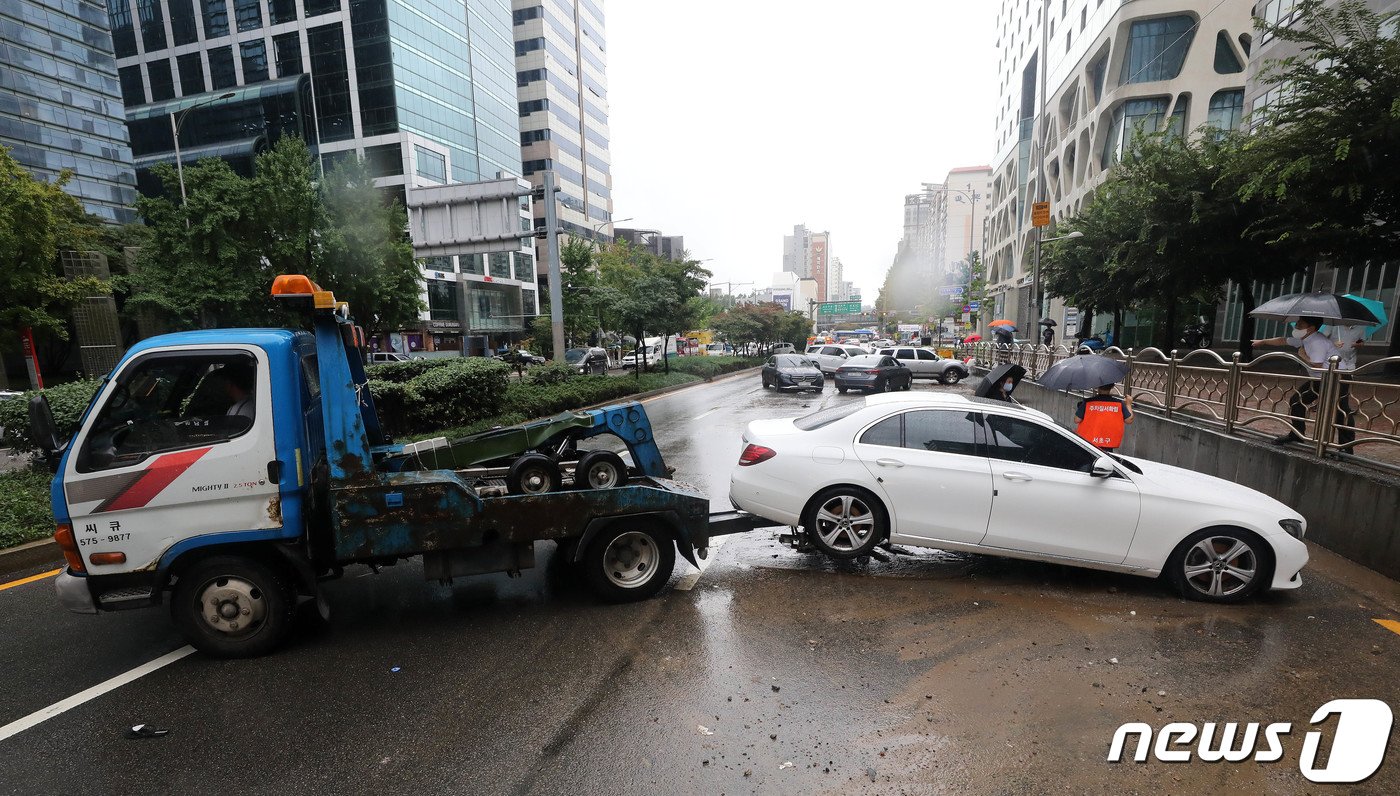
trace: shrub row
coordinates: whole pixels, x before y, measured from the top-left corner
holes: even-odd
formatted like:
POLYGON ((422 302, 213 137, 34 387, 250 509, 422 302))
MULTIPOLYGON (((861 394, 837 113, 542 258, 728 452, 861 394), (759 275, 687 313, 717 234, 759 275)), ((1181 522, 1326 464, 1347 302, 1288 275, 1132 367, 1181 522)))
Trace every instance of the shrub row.
POLYGON ((32 437, 29 424, 28 409, 30 399, 41 392, 47 397, 60 438, 67 438, 76 431, 82 416, 93 397, 102 384, 101 380, 83 380, 60 385, 40 391, 25 392, 20 396, 0 403, 0 447, 9 447, 20 453, 36 452, 38 446, 32 437))
POLYGON ((764 360, 754 358, 722 356, 694 356, 671 359, 670 369, 674 372, 688 373, 708 379, 721 375, 761 365, 764 360))
POLYGON ((420 360, 376 366, 368 386, 375 400, 381 422, 388 433, 397 436, 423 430, 464 425, 500 414, 508 383, 509 365, 492 359, 474 357, 445 360, 420 360), (421 362, 440 362, 444 364, 420 369, 418 375, 402 381, 403 371, 392 372, 390 380, 378 378, 382 369, 413 365, 421 362))
POLYGON ((385 363, 367 366, 366 371, 368 378, 372 380, 396 383, 407 383, 428 372, 435 369, 448 366, 459 361, 458 359, 415 359, 408 361, 385 363))
POLYGON ((0 474, 0 548, 5 548, 48 537, 54 532, 54 520, 51 510, 49 486, 52 478, 47 471, 27 468, 0 474))

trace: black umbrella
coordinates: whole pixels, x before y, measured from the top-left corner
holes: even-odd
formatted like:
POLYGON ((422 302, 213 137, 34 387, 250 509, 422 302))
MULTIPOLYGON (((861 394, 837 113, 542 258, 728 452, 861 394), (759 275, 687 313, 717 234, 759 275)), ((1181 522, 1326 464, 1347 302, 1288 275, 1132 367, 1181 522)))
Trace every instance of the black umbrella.
POLYGON ((1038 383, 1043 387, 1054 390, 1093 389, 1100 386, 1119 382, 1129 373, 1129 365, 1125 362, 1100 355, 1083 355, 1070 357, 1051 366, 1038 379, 1038 383))
POLYGON ((1248 314, 1253 316, 1285 320, 1291 318, 1308 316, 1330 321, 1345 322, 1362 325, 1377 325, 1383 322, 1365 304, 1345 295, 1321 292, 1284 295, 1261 304, 1248 314))
POLYGON ((1001 385, 1010 377, 1013 382, 1013 393, 1015 388, 1026 373, 1024 367, 1014 363, 1006 363, 993 368, 977 387, 974 392, 977 397, 997 399, 1009 398, 1009 394, 1003 392, 1001 385))
POLYGON ((1039 321, 1039 325, 1043 326, 1054 327, 1058 325, 1054 319, 1048 318, 1044 318, 1039 321))

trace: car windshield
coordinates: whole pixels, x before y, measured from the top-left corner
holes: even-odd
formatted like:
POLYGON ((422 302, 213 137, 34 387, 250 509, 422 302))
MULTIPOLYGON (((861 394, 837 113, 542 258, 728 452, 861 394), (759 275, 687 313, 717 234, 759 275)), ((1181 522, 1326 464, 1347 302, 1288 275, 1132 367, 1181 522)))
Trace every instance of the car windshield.
POLYGON ((581 348, 567 349, 564 358, 566 363, 577 363, 582 361, 588 353, 588 349, 581 348))
POLYGON ((812 413, 794 421, 794 426, 800 430, 807 431, 821 428, 849 416, 866 407, 866 399, 861 399, 844 403, 812 413))
POLYGON ((875 367, 880 365, 884 358, 883 356, 874 354, 862 354, 864 355, 854 356, 850 358, 844 363, 843 367, 875 367))
POLYGON ((777 357, 777 367, 813 367, 813 363, 805 357, 794 355, 782 355, 777 357))

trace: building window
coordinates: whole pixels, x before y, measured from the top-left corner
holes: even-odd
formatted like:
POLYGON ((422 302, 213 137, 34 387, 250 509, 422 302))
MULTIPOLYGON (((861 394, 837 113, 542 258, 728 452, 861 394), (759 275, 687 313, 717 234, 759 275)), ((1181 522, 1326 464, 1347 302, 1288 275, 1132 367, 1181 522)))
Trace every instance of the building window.
POLYGON ((489 254, 490 275, 494 278, 507 279, 511 278, 511 271, 510 254, 507 252, 493 252, 489 254))
POLYGON ((479 254, 459 255, 459 265, 462 273, 478 275, 483 275, 485 271, 484 266, 485 255, 479 254))
POLYGON ((398 143, 366 147, 364 153, 364 162, 371 176, 376 177, 401 176, 403 172, 402 152, 398 143))
POLYGON ((1182 93, 1177 99, 1168 124, 1168 129, 1172 135, 1179 137, 1184 135, 1190 104, 1190 93, 1182 93))
POLYGON ((202 93, 206 90, 205 86, 202 60, 199 52, 179 56, 177 62, 182 96, 190 96, 202 93))
POLYGON ((341 9, 340 0, 305 0, 305 15, 309 17, 327 14, 336 12, 341 9))
POLYGON ((127 0, 107 0, 107 7, 111 28, 115 55, 119 58, 128 57, 137 54, 136 41, 131 12, 127 0))
MULTIPOLYGON (((1261 25, 1265 27, 1291 24, 1296 19, 1295 8, 1298 0, 1267 0, 1257 5, 1258 10, 1257 15, 1261 21, 1261 25)), ((1261 38, 1261 43, 1269 41, 1273 36, 1269 31, 1264 31, 1261 38)))
POLYGON ((534 281, 535 268, 534 257, 528 253, 517 252, 513 254, 514 260, 514 271, 515 279, 525 282, 530 282, 534 281))
POLYGON ((1190 16, 1182 15, 1134 22, 1131 27, 1119 84, 1128 84, 1175 79, 1179 73, 1194 36, 1196 24, 1190 16))
POLYGON ((1219 130, 1234 130, 1239 128, 1243 116, 1244 98, 1244 91, 1240 89, 1218 91, 1213 95, 1210 101, 1207 122, 1209 126, 1219 130))
POLYGON ((147 103, 146 102, 144 85, 139 64, 119 69, 119 78, 124 106, 129 108, 147 103))
POLYGON ((303 70, 300 39, 297 31, 274 36, 273 41, 277 72, 278 77, 301 74, 303 70))
POLYGON ((424 148, 420 146, 415 146, 416 173, 418 177, 440 183, 447 183, 447 173, 445 157, 441 154, 424 148))
POLYGON ((137 10, 141 24, 142 34, 145 50, 149 53, 167 48, 167 42, 165 34, 163 10, 159 0, 137 0, 137 10))
POLYGON ((1214 58, 1214 71, 1219 74, 1235 74, 1243 71, 1243 66, 1233 49, 1230 38, 1226 32, 1222 30, 1218 33, 1214 58))
POLYGON ((194 0, 169 0, 168 4, 170 17, 173 40, 176 46, 192 43, 198 41, 198 27, 195 20, 194 0))
POLYGON ((237 82, 232 47, 211 48, 208 52, 210 73, 211 91, 236 86, 237 82))
POLYGON ((147 68, 149 77, 152 101, 156 102, 173 99, 175 95, 175 88, 171 68, 171 62, 167 59, 152 60, 147 64, 147 68))
POLYGON ((237 30, 244 31, 262 28, 261 0, 234 0, 235 15, 237 30))
POLYGON ((227 0, 203 0, 203 11, 205 36, 206 40, 228 35, 229 31, 227 8, 227 0))
POLYGON ((1119 106, 1114 112, 1104 140, 1104 147, 1101 159, 1101 167, 1107 169, 1117 162, 1132 145, 1134 138, 1139 132, 1146 134, 1157 132, 1161 127, 1167 108, 1168 100, 1164 98, 1148 98, 1128 101, 1119 106))
POLYGON ((427 283, 427 290, 430 318, 433 320, 460 321, 459 289, 455 282, 443 280, 429 279, 427 283))
POLYGON ((269 80, 268 65, 265 42, 261 39, 240 43, 240 53, 242 64, 244 85, 248 85, 269 80))
POLYGON ((1096 103, 1101 101, 1105 85, 1107 68, 1109 56, 1109 52, 1105 51, 1102 56, 1093 62, 1090 67, 1090 81, 1093 87, 1093 101, 1096 103))
MULTIPOLYGON (((319 111, 318 122, 322 141, 338 141, 352 139, 355 135, 351 110, 347 64, 341 23, 308 29, 308 48, 311 58, 312 83, 319 111)), ((309 6, 306 15, 312 16, 309 6)))
POLYGON ((295 0, 267 0, 269 25, 274 25, 282 23, 296 21, 297 17, 295 0))
POLYGON ((356 82, 360 103, 361 135, 369 136, 395 132, 398 128, 397 110, 385 0, 351 0, 350 10, 356 69, 356 82))

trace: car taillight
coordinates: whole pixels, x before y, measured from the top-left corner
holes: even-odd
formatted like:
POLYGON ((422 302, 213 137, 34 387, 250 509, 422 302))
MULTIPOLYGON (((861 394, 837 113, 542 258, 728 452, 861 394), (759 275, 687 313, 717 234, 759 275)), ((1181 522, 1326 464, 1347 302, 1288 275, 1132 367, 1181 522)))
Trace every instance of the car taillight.
POLYGON ((879 375, 881 371, 877 370, 867 370, 863 372, 869 375, 879 375))
POLYGON ((748 466, 763 462, 772 458, 777 454, 774 450, 760 445, 748 444, 742 453, 739 462, 739 466, 748 466))
POLYGON ((57 525, 53 538, 63 552, 66 561, 70 570, 76 573, 85 573, 85 566, 78 551, 78 546, 71 525, 66 523, 57 525))

